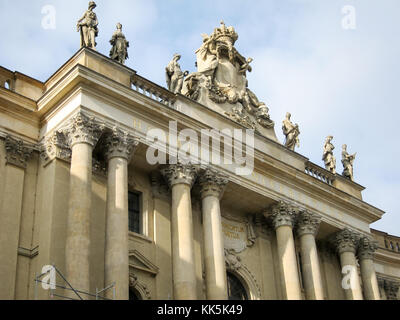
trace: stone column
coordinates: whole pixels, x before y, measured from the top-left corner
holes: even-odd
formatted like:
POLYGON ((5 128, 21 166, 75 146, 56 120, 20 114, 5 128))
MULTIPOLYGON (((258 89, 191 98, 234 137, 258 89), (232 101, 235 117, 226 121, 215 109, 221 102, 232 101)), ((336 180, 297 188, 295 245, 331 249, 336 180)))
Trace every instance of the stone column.
POLYGON ((295 217, 295 213, 291 205, 283 201, 281 201, 272 207, 272 214, 271 216, 274 227, 276 231, 278 255, 281 272, 284 293, 287 300, 301 300, 302 298, 298 269, 293 234, 293 228, 295 217))
POLYGON ((192 219, 191 189, 195 181, 198 171, 197 167, 190 165, 177 164, 175 165, 169 165, 162 168, 161 172, 168 182, 172 193, 171 220, 172 250, 173 281, 174 300, 197 300, 196 280, 194 256, 193 226, 192 219))
POLYGON ((206 295, 208 300, 227 300, 227 283, 225 263, 224 243, 222 231, 222 227, 220 205, 220 201, 228 181, 227 177, 213 170, 207 169, 202 174, 199 181, 201 189, 203 221, 205 274, 206 288, 206 295))
POLYGON ((5 140, 6 162, 3 181, 4 187, 0 212, 0 283, 0 300, 13 300, 15 297, 15 292, 17 265, 17 260, 20 231, 21 216, 22 208, 24 185, 25 171, 28 161, 33 153, 33 149, 20 141, 7 136, 5 140))
MULTIPOLYGON (((66 277, 69 283, 77 290, 89 292, 90 288, 89 280, 90 236, 90 219, 92 195, 91 183, 92 181, 92 152, 102 132, 103 128, 97 124, 93 118, 90 118, 80 112, 71 119, 67 127, 62 130, 67 137, 72 150, 70 173, 70 191, 69 206, 67 226, 67 235, 65 252, 66 256, 66 277)), ((77 299, 77 296, 71 294, 72 298, 77 299)), ((84 295, 83 299, 88 299, 84 295)))
POLYGON ((359 241, 359 237, 358 234, 348 229, 345 229, 335 234, 332 241, 340 257, 341 264, 343 277, 342 282, 342 288, 344 289, 347 300, 362 300, 363 298, 359 277, 358 273, 356 257, 355 255, 359 241))
MULTIPOLYGON (((113 132, 106 138, 106 157, 108 161, 107 207, 106 220, 105 255, 105 285, 106 287, 115 282, 116 300, 129 300, 129 240, 128 236, 129 232, 128 193, 128 164, 138 144, 128 133, 114 128, 113 132)), ((112 289, 106 292, 106 298, 113 299, 113 294, 112 289)))
POLYGON ((380 300, 380 296, 378 283, 377 279, 373 260, 373 256, 378 247, 377 243, 372 239, 368 237, 361 237, 358 252, 358 257, 360 262, 361 274, 364 291, 364 295, 366 300, 380 300))
POLYGON ((319 216, 306 210, 300 210, 297 223, 297 233, 300 240, 301 261, 302 267, 304 286, 307 300, 323 300, 324 298, 322 280, 318 255, 315 237, 318 231, 321 220, 319 216))

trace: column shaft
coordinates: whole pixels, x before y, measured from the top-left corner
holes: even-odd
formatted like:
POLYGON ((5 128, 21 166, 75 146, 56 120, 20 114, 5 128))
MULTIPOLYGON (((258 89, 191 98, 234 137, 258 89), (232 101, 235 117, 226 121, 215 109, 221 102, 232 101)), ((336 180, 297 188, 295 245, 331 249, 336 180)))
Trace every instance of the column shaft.
POLYGON ((315 239, 313 234, 305 234, 300 237, 300 249, 301 251, 303 278, 306 296, 307 300, 323 300, 324 298, 321 274, 318 255, 315 239))
POLYGON ((66 246, 66 271, 67 279, 74 289, 89 292, 90 287, 89 282, 89 261, 90 239, 90 218, 92 195, 91 189, 92 173, 92 145, 85 143, 77 143, 72 146, 72 156, 70 174, 70 194, 66 246))
POLYGON ((208 300, 227 300, 227 284, 225 263, 224 248, 220 208, 220 202, 219 198, 213 195, 209 195, 202 199, 203 221, 204 247, 204 253, 206 277, 206 295, 208 300))
POLYGON ((356 258, 354 252, 348 251, 344 251, 340 253, 340 259, 341 263, 342 271, 347 269, 351 272, 351 276, 349 279, 349 288, 344 288, 347 301, 348 300, 363 300, 363 296, 358 274, 356 258))
POLYGON ((360 259, 360 261, 361 275, 363 284, 365 299, 368 300, 380 300, 380 296, 378 283, 375 270, 374 264, 372 259, 360 259))
POLYGON ((302 300, 299 278, 295 248, 293 235, 292 228, 287 225, 282 225, 277 228, 276 231, 278 251, 278 255, 283 278, 284 288, 286 295, 287 300, 302 300))
POLYGON ((194 260, 193 226, 192 215, 191 197, 190 193, 191 189, 190 185, 184 184, 176 184, 172 186, 172 203, 171 218, 172 222, 171 226, 172 236, 172 251, 173 273, 174 299, 179 300, 193 300, 197 299, 196 286, 196 280, 194 260))
MULTIPOLYGON (((105 286, 108 286, 115 282, 116 295, 115 300, 129 300, 129 240, 128 236, 129 230, 128 203, 128 164, 126 159, 116 157, 109 160, 108 167, 107 204, 106 231, 105 258, 105 286)), ((112 289, 106 292, 107 298, 112 299, 113 295, 112 289)))

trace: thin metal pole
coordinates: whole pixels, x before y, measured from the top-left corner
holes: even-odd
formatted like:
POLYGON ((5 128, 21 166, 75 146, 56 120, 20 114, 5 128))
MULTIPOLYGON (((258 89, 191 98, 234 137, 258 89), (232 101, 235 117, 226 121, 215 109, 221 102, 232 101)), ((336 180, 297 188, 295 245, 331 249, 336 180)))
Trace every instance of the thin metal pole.
POLYGON ((72 290, 79 298, 80 300, 84 300, 83 299, 78 293, 72 286, 64 277, 61 273, 56 267, 57 266, 53 265, 54 268, 61 277, 67 284, 72 290))

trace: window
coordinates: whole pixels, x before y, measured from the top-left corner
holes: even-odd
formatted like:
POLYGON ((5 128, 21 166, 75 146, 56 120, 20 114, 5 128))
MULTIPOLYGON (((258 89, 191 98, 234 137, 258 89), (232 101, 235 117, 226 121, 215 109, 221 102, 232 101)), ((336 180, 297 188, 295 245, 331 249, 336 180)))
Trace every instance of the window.
POLYGON ((248 300, 248 296, 246 291, 243 285, 239 279, 235 276, 232 274, 228 272, 227 275, 228 296, 228 300, 248 300))
POLYGON ((133 192, 129 192, 128 195, 128 200, 129 222, 129 231, 140 234, 141 232, 141 203, 140 205, 141 196, 139 193, 133 192))

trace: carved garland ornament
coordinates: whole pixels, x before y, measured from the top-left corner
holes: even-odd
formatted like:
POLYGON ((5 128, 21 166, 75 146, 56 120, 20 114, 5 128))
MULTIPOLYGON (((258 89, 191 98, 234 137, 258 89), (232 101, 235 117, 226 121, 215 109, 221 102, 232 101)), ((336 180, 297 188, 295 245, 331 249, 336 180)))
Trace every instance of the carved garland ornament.
POLYGON ((28 161, 31 157, 34 149, 30 146, 26 145, 23 141, 15 139, 8 135, 5 140, 6 162, 7 164, 11 164, 18 167, 25 169, 28 161))
POLYGON ((148 285, 142 284, 144 283, 139 282, 138 278, 135 274, 131 274, 129 278, 129 284, 130 288, 133 288, 139 292, 142 297, 148 300, 151 300, 151 293, 147 286, 148 285))

